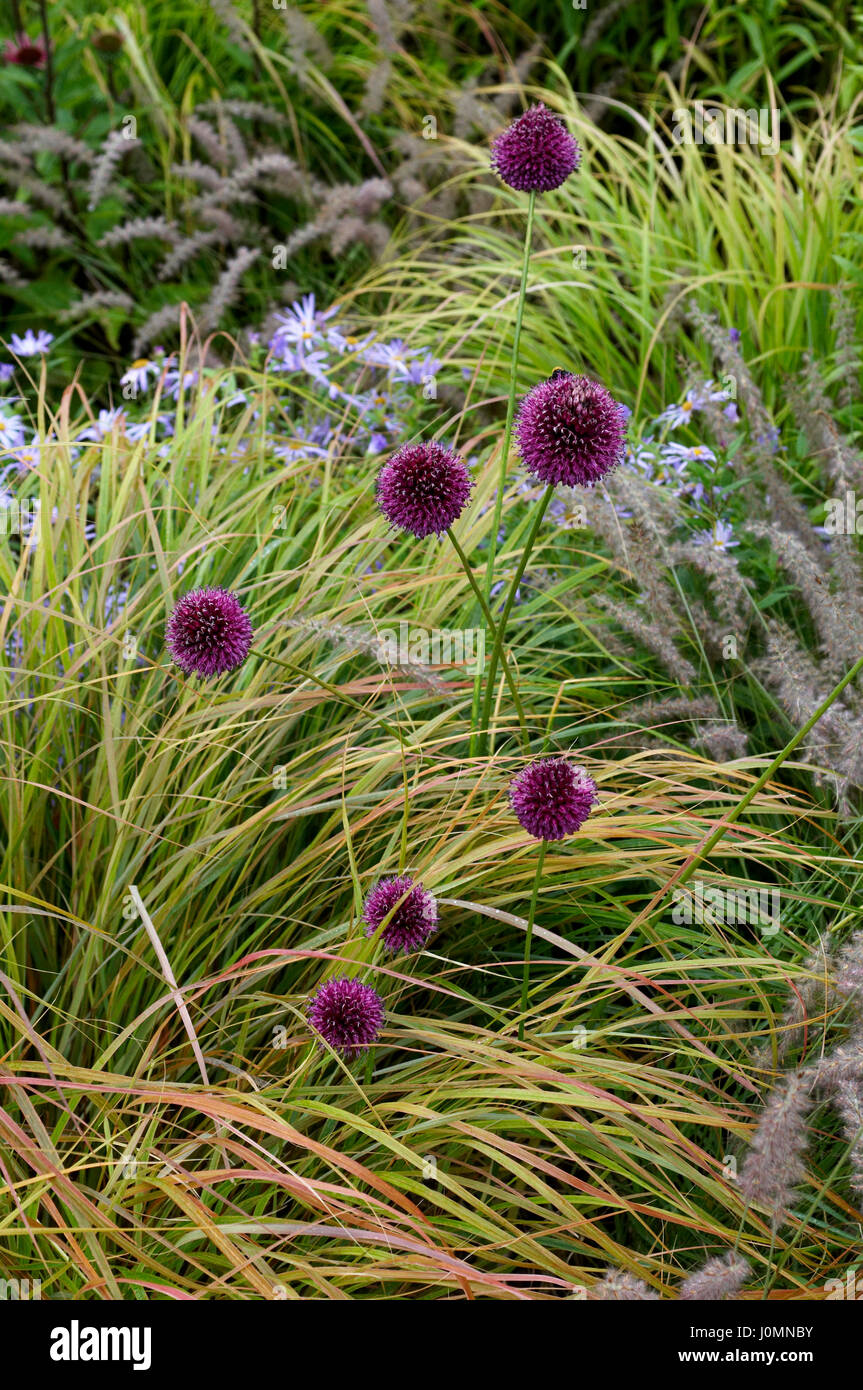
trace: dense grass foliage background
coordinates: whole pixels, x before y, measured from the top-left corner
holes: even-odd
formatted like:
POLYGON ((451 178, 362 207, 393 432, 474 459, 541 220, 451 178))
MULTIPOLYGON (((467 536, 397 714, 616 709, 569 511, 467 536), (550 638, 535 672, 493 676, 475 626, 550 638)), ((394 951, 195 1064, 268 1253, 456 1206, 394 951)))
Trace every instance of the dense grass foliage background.
MULTIPOLYGON (((38 503, 38 534, 3 532, 0 986, 0 1275, 42 1281, 42 1297, 86 1299, 591 1298, 611 1266, 668 1298, 703 1261, 736 1247, 751 1266, 744 1298, 822 1299, 859 1248, 860 1158, 853 1132, 821 1095, 809 1121, 806 1173, 783 1225, 742 1197, 736 1171, 781 1076, 859 1036, 858 1004, 827 989, 831 959, 859 930, 859 697, 852 687, 701 859, 706 842, 861 653, 858 537, 823 537, 829 501, 860 487, 860 15, 812 3, 537 5, 155 5, 129 2, 99 13, 79 3, 45 6, 51 66, 0 65, 1 334, 53 333, 48 353, 14 357, 1 459, 8 504, 38 503), (580 173, 537 205, 518 371, 519 395, 560 366, 597 377, 630 409, 631 453, 606 493, 560 498, 541 527, 507 637, 533 755, 572 751, 597 782, 601 802, 580 835, 548 848, 538 899, 528 1013, 520 1016, 521 961, 537 850, 511 814, 506 784, 525 759, 511 698, 498 674, 488 746, 470 740, 475 684, 466 670, 383 653, 380 633, 477 630, 483 618, 452 547, 388 532, 374 502, 379 457, 401 438, 442 437, 471 460, 475 494, 455 533, 479 574, 489 553, 527 205, 489 173, 488 137, 539 98, 564 119, 584 150, 580 173), (251 659, 211 685, 177 671, 164 646, 165 619, 181 593, 221 585, 241 597, 256 630, 251 659), (348 970, 386 997, 386 1028, 367 1060, 347 1064, 312 1038, 307 1000, 322 979, 348 970), (390 958, 363 934, 362 902, 378 876, 409 870, 439 898, 441 930, 418 956, 390 958), (678 876, 695 866, 706 885, 780 891, 781 925, 680 920, 673 907, 678 876), (695 103, 778 110, 782 146, 676 144, 674 112, 695 103), (291 302, 311 292, 348 337, 337 353, 314 321, 330 377, 289 369, 267 345, 291 302), (709 467, 690 460, 701 501, 641 467, 639 449, 669 440, 710 450, 709 467), (737 412, 701 409, 673 431, 662 414, 707 381, 722 383, 737 412), (364 359, 368 337, 436 362, 428 377, 364 359), (107 171, 98 161, 130 116, 135 141, 107 171), (153 365, 141 390, 122 390, 133 356, 153 365), (348 395, 328 392, 336 355, 348 395)), ((537 498, 512 451, 497 554, 498 581, 513 577, 537 498)), ((41 7, 19 1, 7 30, 42 34, 41 7)))

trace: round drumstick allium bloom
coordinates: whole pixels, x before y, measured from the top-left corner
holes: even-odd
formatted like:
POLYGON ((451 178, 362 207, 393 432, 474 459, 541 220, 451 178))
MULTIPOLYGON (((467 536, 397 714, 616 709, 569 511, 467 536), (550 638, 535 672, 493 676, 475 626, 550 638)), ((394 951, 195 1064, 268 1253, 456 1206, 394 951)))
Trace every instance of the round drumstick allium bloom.
POLYGON ((321 1039, 347 1059, 353 1059, 365 1052, 377 1040, 384 1022, 384 1002, 375 990, 356 979, 338 976, 322 983, 311 1000, 309 1008, 310 1023, 321 1039))
POLYGON ((403 445, 381 468, 377 481, 377 500, 383 514, 393 526, 411 533, 421 539, 433 533, 442 535, 460 515, 469 498, 473 483, 464 460, 437 441, 403 445))
POLYGON ((250 619, 235 596, 222 588, 202 588, 189 592, 180 599, 169 617, 166 633, 166 643, 173 661, 188 675, 195 674, 205 678, 211 678, 235 669, 245 661, 250 649, 253 633, 250 619))
POLYGON ((386 950, 393 954, 401 952, 407 954, 421 949, 436 929, 438 921, 437 901, 432 894, 408 875, 381 879, 367 896, 364 906, 364 919, 367 924, 366 935, 372 936, 394 907, 398 903, 382 933, 382 940, 386 950))
POLYGON ((516 435, 522 459, 533 476, 546 484, 590 487, 606 475, 623 458, 627 412, 600 383, 586 377, 558 370, 546 381, 533 388, 521 402, 516 423, 516 435))
POLYGON ((583 768, 561 756, 536 759, 513 778, 509 789, 511 804, 522 827, 535 838, 547 841, 560 840, 580 829, 598 798, 596 785, 583 768))
POLYGON ((492 143, 491 166, 505 184, 518 191, 531 192, 547 192, 559 187, 578 167, 581 157, 580 147, 563 123, 540 102, 523 113, 492 143))

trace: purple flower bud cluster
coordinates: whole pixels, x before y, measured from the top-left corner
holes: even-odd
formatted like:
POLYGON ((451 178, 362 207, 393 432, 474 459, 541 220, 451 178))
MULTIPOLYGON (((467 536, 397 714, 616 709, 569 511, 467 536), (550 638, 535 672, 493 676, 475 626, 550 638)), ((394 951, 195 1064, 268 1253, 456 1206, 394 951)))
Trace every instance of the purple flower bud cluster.
POLYGON ((366 1052, 377 1039, 383 1026, 385 1014, 383 1001, 377 992, 357 979, 341 976, 323 982, 309 1003, 309 1019, 312 1027, 322 1040, 347 1060, 352 1060, 366 1052))
POLYGON ((209 679, 240 667, 249 654, 253 633, 251 621, 236 597, 222 588, 201 588, 188 593, 180 599, 169 618, 166 634, 166 641, 171 657, 184 673, 209 679))
POLYGON ((521 826, 537 840, 557 841, 577 832, 585 822, 598 798, 596 785, 582 767, 561 756, 536 759, 515 776, 510 783, 510 801, 521 826))
POLYGON ((493 142, 491 159, 492 167, 504 183, 515 190, 535 193, 552 191, 561 185, 579 166, 581 155, 579 145, 560 119, 556 117, 542 104, 538 103, 523 113, 493 142))
POLYGON ((410 953, 421 949, 436 930, 438 922, 437 904, 433 895, 407 875, 379 880, 366 899, 364 909, 364 919, 367 925, 366 936, 373 936, 384 922, 382 938, 385 949, 391 953, 410 953))

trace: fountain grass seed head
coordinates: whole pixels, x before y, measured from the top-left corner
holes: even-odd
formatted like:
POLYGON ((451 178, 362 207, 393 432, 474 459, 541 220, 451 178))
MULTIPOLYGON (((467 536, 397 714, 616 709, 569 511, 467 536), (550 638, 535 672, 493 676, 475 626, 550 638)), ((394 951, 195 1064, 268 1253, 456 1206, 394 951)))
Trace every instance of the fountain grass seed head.
POLYGON ((523 461, 533 476, 545 484, 592 487, 622 460, 624 449, 627 412, 600 383, 586 377, 559 370, 547 380, 538 384, 521 401, 516 422, 516 436, 523 461))
POLYGON ((407 875, 381 879, 369 893, 364 904, 364 919, 367 925, 366 936, 372 936, 391 911, 392 916, 382 932, 382 939, 385 949, 391 953, 411 953, 422 949, 437 927, 438 915, 436 899, 424 886, 407 875))
POLYGON ((189 592, 180 599, 169 617, 166 633, 166 642, 172 659, 187 675, 196 674, 207 680, 239 667, 249 654, 253 633, 251 621, 236 597, 222 588, 202 588, 189 592))
POLYGON ((473 484, 465 461, 437 441, 403 445, 381 468, 377 482, 377 500, 383 514, 393 526, 409 532, 420 539, 432 534, 442 535, 460 515, 468 501, 473 484))
POLYGON ((537 839, 547 841, 561 840, 581 828, 598 799, 596 785, 583 768, 562 756, 536 759, 512 779, 509 790, 512 807, 522 827, 537 839))
POLYGON ((517 191, 538 193, 550 191, 560 186, 578 167, 581 157, 580 147, 563 123, 539 102, 520 115, 492 144, 491 167, 507 185, 517 191))

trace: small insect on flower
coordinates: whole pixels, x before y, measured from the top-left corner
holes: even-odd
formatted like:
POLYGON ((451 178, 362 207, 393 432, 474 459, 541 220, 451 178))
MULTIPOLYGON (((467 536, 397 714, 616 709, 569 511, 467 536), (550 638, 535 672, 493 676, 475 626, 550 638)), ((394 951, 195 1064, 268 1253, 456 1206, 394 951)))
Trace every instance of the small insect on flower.
POLYGON ((557 188, 577 169, 581 158, 580 147, 561 120, 552 114, 541 102, 531 107, 520 116, 492 143, 491 167, 510 188, 526 192, 546 192, 557 188))
POLYGON ((201 588, 190 592, 181 598, 170 615, 166 632, 166 643, 173 661, 188 675, 195 674, 208 679, 238 668, 248 656, 253 636, 251 621, 236 597, 226 590, 219 588, 201 588))
POLYGON ((587 819, 598 798, 596 785, 583 768, 561 756, 536 759, 512 779, 509 791, 512 807, 522 827, 536 839, 548 841, 560 840, 578 831, 587 819))
POLYGON ((402 952, 408 954, 421 949, 436 929, 438 922, 437 902, 433 895, 407 875, 381 879, 367 896, 364 907, 364 919, 367 925, 366 936, 372 936, 392 911, 392 915, 383 930, 382 938, 385 949, 393 954, 402 952))
POLYGON ((592 486, 620 462, 624 453, 627 411, 601 384, 586 377, 556 369, 552 377, 533 388, 521 401, 516 424, 516 436, 523 461, 534 477, 549 485, 592 486))
POLYGON ((320 1038, 346 1059, 353 1059, 367 1051, 380 1035, 385 1015, 383 1000, 373 988, 349 977, 337 977, 321 984, 310 1002, 309 1017, 311 1025, 320 1038))
POLYGON ((421 539, 431 534, 442 535, 460 515, 468 501, 473 484, 465 461, 437 441, 403 445, 381 468, 377 481, 377 500, 383 514, 393 526, 406 531, 421 539))

